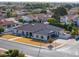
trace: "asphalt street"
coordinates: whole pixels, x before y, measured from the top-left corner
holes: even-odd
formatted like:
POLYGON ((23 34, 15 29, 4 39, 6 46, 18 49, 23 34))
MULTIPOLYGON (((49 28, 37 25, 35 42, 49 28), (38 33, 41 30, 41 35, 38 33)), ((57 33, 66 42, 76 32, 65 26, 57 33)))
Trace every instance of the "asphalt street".
POLYGON ((28 55, 36 57, 38 57, 39 54, 39 57, 77 57, 79 56, 69 54, 67 53, 60 52, 55 50, 54 48, 54 50, 52 49, 53 50, 45 49, 41 48, 40 51, 40 55, 39 52, 39 48, 37 47, 35 47, 27 45, 14 42, 12 42, 5 40, 0 39, 0 46, 1 48, 10 49, 17 49, 28 55))

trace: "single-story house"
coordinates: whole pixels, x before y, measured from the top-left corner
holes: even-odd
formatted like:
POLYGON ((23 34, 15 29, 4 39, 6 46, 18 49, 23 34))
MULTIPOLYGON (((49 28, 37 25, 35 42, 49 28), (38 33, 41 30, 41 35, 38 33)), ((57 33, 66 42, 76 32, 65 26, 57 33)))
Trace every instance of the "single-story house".
POLYGON ((67 24, 71 24, 72 21, 73 23, 78 25, 78 21, 79 15, 77 14, 73 15, 67 15, 60 17, 60 22, 67 24))
POLYGON ((0 26, 5 27, 3 28, 8 28, 13 27, 18 25, 20 24, 16 21, 15 20, 14 18, 4 18, 6 19, 1 19, 0 22, 0 26))
POLYGON ((50 14, 46 14, 40 13, 42 14, 32 14, 21 16, 17 16, 16 19, 17 21, 21 18, 25 20, 26 22, 33 21, 34 21, 34 20, 38 22, 42 22, 42 23, 47 21, 49 17, 50 18, 53 16, 50 14))
POLYGON ((13 31, 13 34, 21 36, 28 37, 33 39, 37 39, 40 40, 38 39, 46 41, 50 38, 57 37, 59 37, 61 34, 62 36, 62 34, 64 31, 64 29, 54 26, 46 24, 38 23, 34 23, 36 24, 26 24, 13 29, 12 33, 13 31))
POLYGON ((78 27, 79 26, 79 16, 75 18, 75 23, 78 27))
POLYGON ((60 18, 60 22, 67 24, 68 24, 68 19, 69 21, 68 16, 63 16, 61 17, 60 18))
POLYGON ((48 19, 49 17, 50 19, 52 15, 50 14, 46 14, 40 13, 42 14, 37 14, 27 15, 28 17, 36 21, 46 22, 48 19))
POLYGON ((21 16, 26 14, 26 13, 22 11, 17 10, 15 11, 18 16, 21 16))
POLYGON ((23 16, 21 17, 24 21, 29 22, 34 20, 28 16, 23 16))

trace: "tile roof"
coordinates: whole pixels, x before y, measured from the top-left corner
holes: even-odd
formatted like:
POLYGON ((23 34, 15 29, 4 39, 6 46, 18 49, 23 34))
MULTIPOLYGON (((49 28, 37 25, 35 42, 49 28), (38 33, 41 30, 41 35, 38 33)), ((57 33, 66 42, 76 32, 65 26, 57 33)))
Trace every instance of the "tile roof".
POLYGON ((36 24, 27 24, 16 28, 14 29, 20 30, 27 31, 25 32, 30 32, 34 33, 47 35, 50 31, 58 31, 56 32, 60 31, 64 30, 64 29, 54 26, 46 24, 38 23, 34 23, 36 24))
POLYGON ((34 33, 36 34, 47 35, 52 32, 54 31, 50 30, 46 29, 47 30, 43 30, 36 32, 34 33))
POLYGON ((2 26, 7 25, 11 25, 16 23, 12 21, 8 21, 3 19, 4 20, 0 20, 0 25, 2 26))

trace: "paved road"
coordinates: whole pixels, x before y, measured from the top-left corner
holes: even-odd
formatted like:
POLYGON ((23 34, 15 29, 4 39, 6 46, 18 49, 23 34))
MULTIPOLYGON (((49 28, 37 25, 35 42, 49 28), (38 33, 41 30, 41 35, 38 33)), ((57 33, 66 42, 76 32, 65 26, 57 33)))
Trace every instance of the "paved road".
MULTIPOLYGON (((34 47, 22 44, 8 41, 4 40, 1 40, 0 38, 0 46, 1 48, 10 49, 19 49, 19 50, 24 52, 26 54, 36 57, 38 56, 39 48, 34 47)), ((42 49, 41 48, 39 56, 44 57, 67 57, 65 56, 72 57, 70 56, 74 57, 76 55, 72 55, 65 53, 56 51, 56 50, 42 49)))

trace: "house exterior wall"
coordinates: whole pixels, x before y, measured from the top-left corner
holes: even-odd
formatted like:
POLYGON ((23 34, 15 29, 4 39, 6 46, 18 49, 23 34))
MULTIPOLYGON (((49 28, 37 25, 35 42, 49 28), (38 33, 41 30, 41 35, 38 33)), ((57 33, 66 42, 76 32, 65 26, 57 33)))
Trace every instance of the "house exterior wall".
POLYGON ((22 30, 13 29, 13 34, 20 35, 22 35, 22 30))
POLYGON ((12 33, 15 34, 17 34, 17 30, 15 29, 13 29, 12 33))
POLYGON ((79 19, 77 19, 77 26, 79 26, 79 19))
POLYGON ((24 21, 28 22, 33 20, 33 19, 27 16, 23 16, 21 17, 25 20, 24 21))
POLYGON ((19 34, 17 35, 22 35, 22 31, 20 30, 19 29, 17 33, 19 34))
POLYGON ((60 18, 60 22, 67 24, 68 24, 68 18, 69 17, 65 16, 60 18))
POLYGON ((29 37, 34 39, 38 39, 42 40, 47 41, 47 36, 39 34, 37 34, 32 33, 32 35, 34 36, 30 37, 29 32, 24 31, 15 29, 13 30, 13 34, 20 35, 25 37, 29 37), (26 35, 28 32, 28 36, 26 35), (43 36, 43 38, 40 37, 43 36), (38 35, 38 37, 36 36, 38 35), (23 33, 24 33, 24 34, 23 35, 23 33))
POLYGON ((47 37, 47 36, 39 34, 33 34, 33 37, 31 38, 38 39, 46 41, 48 40, 47 37), (43 36, 43 38, 40 37, 43 36), (37 38, 37 36, 38 36, 38 37, 37 38))
MULTIPOLYGON (((30 37, 30 32, 28 32, 21 30, 14 29, 13 32, 13 34, 22 36, 32 38, 34 39, 47 41, 48 39, 48 35, 44 35, 40 34, 32 33, 32 37, 30 37), (28 34, 28 35, 27 36, 27 34, 28 34), (37 38, 37 36, 38 36, 38 37, 37 38), (42 39, 42 37, 43 37, 43 38, 42 39)), ((55 34, 60 37, 64 37, 63 36, 62 34, 58 32, 54 32, 54 34, 55 34)), ((52 35, 53 33, 49 34, 52 35)))

